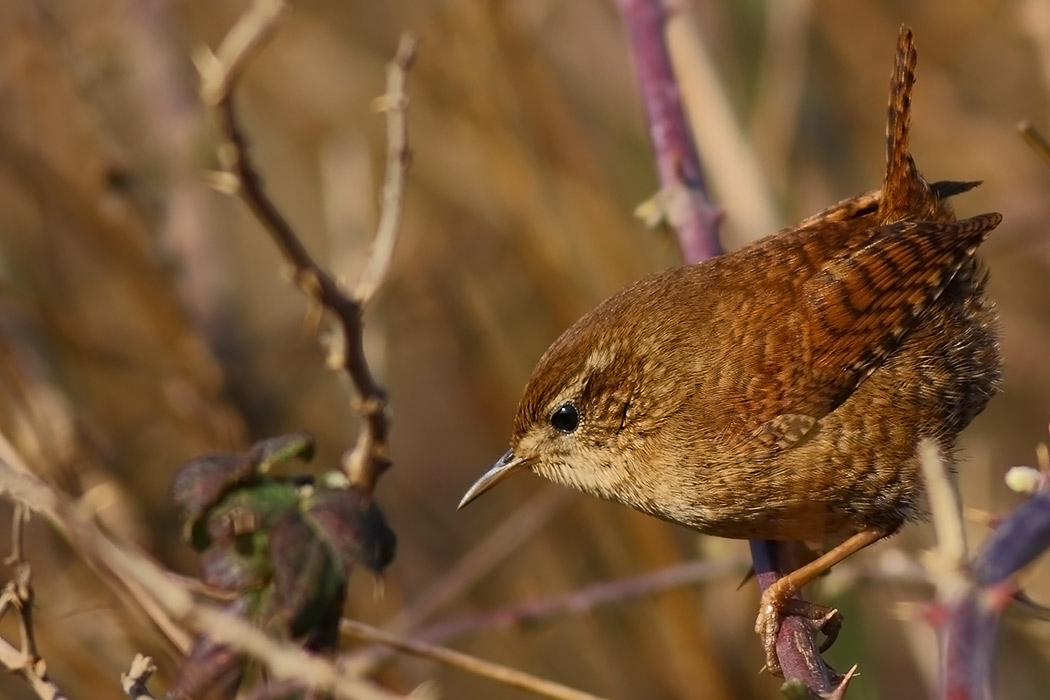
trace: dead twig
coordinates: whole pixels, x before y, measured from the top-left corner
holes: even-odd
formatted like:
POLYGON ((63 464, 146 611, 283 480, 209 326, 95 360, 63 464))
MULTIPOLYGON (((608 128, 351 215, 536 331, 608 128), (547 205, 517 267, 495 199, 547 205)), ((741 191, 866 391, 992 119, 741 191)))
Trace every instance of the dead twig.
POLYGON ((597 696, 581 691, 501 665, 490 662, 449 649, 435 646, 425 642, 404 638, 356 621, 344 619, 341 624, 341 631, 367 641, 380 643, 400 651, 436 661, 478 676, 489 678, 509 686, 529 691, 541 696, 563 700, 602 700, 597 696))
MULTIPOLYGON (((542 491, 515 511, 498 525, 405 608, 382 626, 387 632, 398 633, 415 632, 436 613, 454 601, 513 553, 568 505, 576 500, 576 494, 566 489, 548 489, 542 491)), ((389 648, 373 647, 356 652, 349 662, 356 672, 366 674, 394 655, 389 648)), ((438 641, 424 636, 427 641, 438 641)))
POLYGON ((1050 164, 1050 143, 1034 126, 1031 122, 1026 120, 1018 123, 1017 128, 1020 134, 1025 141, 1046 163, 1050 164))
POLYGON ((525 626, 560 615, 580 615, 601 607, 650 596, 665 591, 708 582, 745 571, 748 563, 740 559, 721 559, 712 561, 694 561, 639 575, 603 582, 554 596, 529 600, 488 612, 438 623, 413 633, 414 638, 433 642, 457 638, 483 630, 525 626))
POLYGON ((63 700, 67 695, 49 678, 46 663, 38 652, 33 623, 34 592, 32 586, 30 564, 23 557, 23 540, 24 526, 28 519, 29 510, 23 503, 16 503, 12 518, 12 552, 3 562, 15 568, 14 578, 0 591, 0 619, 11 609, 18 617, 20 640, 19 649, 0 637, 0 663, 10 671, 22 677, 42 700, 63 700))
POLYGON ((287 9, 287 3, 276 0, 257 0, 226 36, 215 53, 201 52, 196 61, 201 77, 201 97, 216 113, 224 143, 219 151, 224 172, 221 181, 237 193, 261 223, 293 270, 292 280, 312 301, 335 316, 341 329, 341 346, 330 359, 330 366, 345 371, 357 395, 356 408, 365 422, 354 448, 344 456, 344 466, 351 483, 371 491, 380 475, 389 465, 387 396, 366 362, 363 345, 363 307, 379 287, 388 270, 400 223, 405 175, 409 162, 405 113, 407 102, 405 79, 415 53, 417 40, 407 35, 402 38, 387 75, 387 93, 377 103, 386 114, 388 129, 388 156, 380 222, 370 260, 352 295, 347 293, 327 270, 310 255, 296 232, 266 193, 259 172, 250 158, 247 141, 234 108, 233 89, 246 65, 270 36, 287 9))

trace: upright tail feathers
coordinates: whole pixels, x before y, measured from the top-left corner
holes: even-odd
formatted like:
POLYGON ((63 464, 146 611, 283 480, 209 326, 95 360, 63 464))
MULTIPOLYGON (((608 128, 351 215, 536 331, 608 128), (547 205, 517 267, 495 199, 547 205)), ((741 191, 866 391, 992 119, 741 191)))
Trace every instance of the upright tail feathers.
POLYGON ((911 29, 902 26, 899 33, 894 68, 891 79, 887 118, 886 139, 887 157, 879 212, 881 221, 887 223, 898 220, 922 218, 936 219, 940 208, 938 200, 931 191, 929 186, 921 176, 909 151, 909 135, 911 119, 911 100, 917 61, 917 54, 911 29))

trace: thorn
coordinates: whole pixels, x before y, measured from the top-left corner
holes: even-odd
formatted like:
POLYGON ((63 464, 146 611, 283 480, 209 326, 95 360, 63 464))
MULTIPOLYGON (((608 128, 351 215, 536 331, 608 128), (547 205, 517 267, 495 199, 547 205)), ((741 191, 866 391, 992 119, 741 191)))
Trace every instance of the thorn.
POLYGON ((935 602, 927 607, 923 616, 928 623, 935 629, 940 629, 945 625, 948 619, 948 613, 945 607, 939 603, 935 602))
MULTIPOLYGON (((191 51, 191 60, 201 79, 201 96, 214 101, 215 83, 215 76, 221 75, 222 69, 221 63, 214 52, 206 45, 200 44, 191 51)), ((205 104, 213 104, 207 100, 205 104)))
POLYGON ((831 695, 829 700, 840 700, 845 697, 845 694, 852 679, 859 675, 858 670, 858 665, 855 664, 845 675, 840 682, 831 695))
POLYGON ((1050 608, 1047 607, 1035 601, 1024 591, 1019 589, 1013 592, 1010 598, 1022 606, 1026 611, 1041 620, 1050 621, 1050 608))
POLYGON ((385 593, 385 581, 381 576, 376 576, 373 580, 373 595, 375 600, 379 601, 383 600, 385 593))
POLYGON ((899 601, 891 606, 892 614, 895 619, 904 622, 912 622, 916 620, 927 619, 928 605, 925 603, 921 603, 913 601, 899 601))
POLYGON ((990 529, 995 529, 1002 523, 1002 517, 980 509, 969 507, 964 507, 964 518, 969 522, 984 526, 990 529))
POLYGON ((240 188, 240 180, 238 176, 232 172, 221 170, 215 170, 204 173, 203 178, 204 182, 207 186, 220 193, 228 195, 236 195, 240 188))

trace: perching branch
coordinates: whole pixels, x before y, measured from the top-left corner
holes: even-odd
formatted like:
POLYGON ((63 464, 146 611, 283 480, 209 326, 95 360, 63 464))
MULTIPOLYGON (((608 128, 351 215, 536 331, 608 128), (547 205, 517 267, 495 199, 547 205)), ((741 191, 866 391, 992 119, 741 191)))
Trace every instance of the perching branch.
MULTIPOLYGON (((644 217, 651 221, 665 220, 675 230, 686 264, 698 263, 723 252, 716 233, 722 212, 711 204, 705 192, 699 157, 682 106, 679 87, 671 63, 666 34, 668 12, 663 0, 617 0, 626 29, 644 104, 662 188, 661 193, 639 208, 644 217)), ((812 626, 800 617, 784 617, 778 636, 777 651, 786 681, 799 683, 813 694, 825 696, 844 691, 844 681, 822 661, 812 626)), ((758 585, 763 590, 791 570, 783 559, 786 549, 768 541, 751 541, 751 547, 758 585)))
POLYGON ((309 253, 296 232, 266 193, 260 174, 250 158, 246 138, 238 120, 232 92, 244 67, 270 36, 287 9, 287 3, 276 0, 257 0, 226 36, 215 54, 203 53, 196 59, 201 78, 201 96, 207 106, 214 107, 225 143, 220 150, 224 171, 222 183, 235 191, 262 224, 292 269, 293 282, 313 301, 336 317, 342 332, 342 344, 328 364, 345 372, 357 395, 356 408, 365 421, 354 448, 344 456, 344 466, 351 483, 371 492, 380 474, 389 467, 387 395, 374 376, 366 361, 363 344, 363 309, 386 275, 396 240, 401 214, 404 182, 409 160, 405 114, 406 105, 405 78, 415 53, 416 39, 403 36, 387 74, 387 94, 378 101, 380 109, 386 113, 388 128, 387 173, 383 190, 381 218, 371 257, 352 295, 348 293, 309 253))

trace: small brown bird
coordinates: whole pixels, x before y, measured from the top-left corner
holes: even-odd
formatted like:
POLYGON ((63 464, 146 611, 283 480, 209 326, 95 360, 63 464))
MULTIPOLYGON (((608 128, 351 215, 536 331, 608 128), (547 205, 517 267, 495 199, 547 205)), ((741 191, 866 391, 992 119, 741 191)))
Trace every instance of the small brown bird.
POLYGON ((673 268, 641 280, 609 298, 567 330, 541 357, 527 384, 514 421, 511 448, 464 496, 460 508, 514 472, 529 470, 554 481, 714 536, 839 544, 764 592, 757 626, 771 671, 779 671, 774 642, 786 599, 846 556, 896 531, 927 508, 916 448, 927 437, 950 459, 958 436, 996 392, 1001 372, 994 307, 985 297, 986 274, 974 253, 1002 217, 992 212, 957 222, 946 199, 978 185, 974 182, 926 183, 907 149, 916 54, 910 29, 902 27, 892 76, 887 132, 887 161, 882 189, 844 202, 742 249, 698 264, 673 268))

